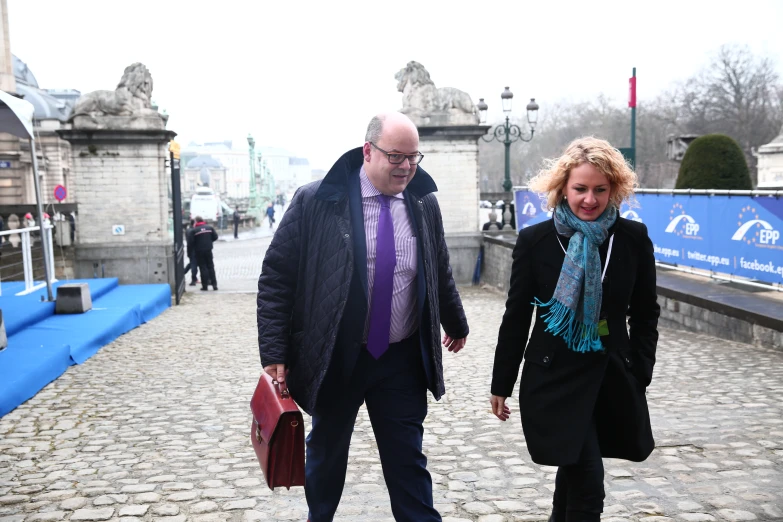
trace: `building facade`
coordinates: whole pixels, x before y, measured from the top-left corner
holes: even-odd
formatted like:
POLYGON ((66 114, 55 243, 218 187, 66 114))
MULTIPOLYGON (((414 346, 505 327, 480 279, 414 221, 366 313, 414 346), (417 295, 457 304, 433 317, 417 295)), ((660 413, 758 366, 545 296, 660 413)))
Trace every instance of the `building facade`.
MULTIPOLYGON (((68 193, 66 202, 76 202, 78 197, 73 188, 70 177, 71 165, 71 148, 69 143, 58 136, 56 130, 70 128, 68 121, 74 104, 80 95, 79 91, 71 89, 42 89, 27 64, 12 54, 13 82, 6 81, 14 91, 8 91, 31 103, 34 108, 34 131, 42 199, 45 204, 55 203, 54 188, 58 185, 64 185, 68 193)), ((0 204, 30 204, 35 202, 35 193, 32 163, 28 142, 6 133, 0 133, 0 204)))

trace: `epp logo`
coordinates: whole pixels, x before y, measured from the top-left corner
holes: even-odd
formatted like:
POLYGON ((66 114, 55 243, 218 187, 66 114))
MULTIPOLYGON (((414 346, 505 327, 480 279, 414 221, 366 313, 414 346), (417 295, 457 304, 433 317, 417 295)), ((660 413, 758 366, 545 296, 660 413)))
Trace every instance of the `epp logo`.
POLYGON ((522 207, 520 213, 525 216, 533 217, 537 214, 537 210, 535 206, 530 199, 530 195, 526 194, 523 198, 522 207))
POLYGON ((665 233, 673 233, 679 236, 685 235, 690 237, 697 236, 701 226, 690 216, 685 213, 683 206, 679 203, 675 203, 670 213, 670 222, 665 229, 665 233), (674 214, 679 210, 680 214, 674 214))
POLYGON ((767 222, 758 218, 757 210, 750 206, 742 208, 739 216, 738 229, 730 239, 737 241, 743 241, 750 245, 757 242, 761 244, 770 244, 775 245, 780 238, 780 232, 776 230, 767 222), (753 218, 743 224, 742 219, 753 218))
POLYGON ((641 223, 643 222, 642 218, 634 211, 632 210, 628 210, 621 214, 621 217, 634 221, 641 223))

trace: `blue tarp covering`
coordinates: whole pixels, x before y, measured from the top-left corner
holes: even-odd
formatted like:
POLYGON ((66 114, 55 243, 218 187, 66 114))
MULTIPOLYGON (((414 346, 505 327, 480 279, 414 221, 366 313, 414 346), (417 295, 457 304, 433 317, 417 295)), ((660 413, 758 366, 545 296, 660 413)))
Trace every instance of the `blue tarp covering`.
MULTIPOLYGON (((35 395, 40 389, 63 373, 69 365, 82 363, 120 335, 152 319, 171 305, 170 287, 166 285, 137 285, 117 286, 116 279, 84 280, 89 283, 93 300, 93 309, 83 314, 61 315, 50 315, 9 335, 9 344, 6 350, 0 353, 0 417, 35 395)), ((40 303, 37 297, 2 297, 15 302, 0 304, 6 316, 6 304, 17 315, 29 323, 29 314, 41 315, 41 304, 49 304, 53 308, 53 303, 40 303)), ((23 323, 17 318, 17 325, 23 323)))
MULTIPOLYGON (((16 293, 24 290, 24 282, 1 283, 2 289, 2 296, 0 296, 0 308, 3 312, 6 331, 8 337, 53 315, 55 306, 54 302, 41 301, 41 297, 46 298, 46 287, 24 296, 15 296, 16 293)), ((53 293, 56 298, 56 290, 61 284, 72 283, 88 283, 93 302, 119 286, 117 278, 106 278, 104 279, 85 279, 66 281, 58 281, 53 286, 53 293)))

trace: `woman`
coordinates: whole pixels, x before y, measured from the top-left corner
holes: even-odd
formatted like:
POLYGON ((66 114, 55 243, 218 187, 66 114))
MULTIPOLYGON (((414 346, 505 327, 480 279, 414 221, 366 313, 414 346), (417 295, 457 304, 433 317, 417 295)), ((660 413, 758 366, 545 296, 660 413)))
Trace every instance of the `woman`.
POLYGON ((654 252, 644 224, 619 217, 620 202, 632 198, 637 177, 617 150, 604 140, 583 137, 572 142, 564 153, 530 183, 533 191, 546 194, 546 206, 554 210, 552 219, 521 230, 514 250, 510 288, 495 355, 491 393, 492 412, 504 422, 511 413, 504 400, 512 393, 524 355, 519 399, 523 429, 532 460, 538 464, 558 466, 551 521, 599 521, 604 499, 602 457, 644 461, 654 448, 645 391, 651 380, 658 336, 657 325, 660 310, 657 302, 654 252), (537 310, 534 327, 528 342, 533 307, 537 310))

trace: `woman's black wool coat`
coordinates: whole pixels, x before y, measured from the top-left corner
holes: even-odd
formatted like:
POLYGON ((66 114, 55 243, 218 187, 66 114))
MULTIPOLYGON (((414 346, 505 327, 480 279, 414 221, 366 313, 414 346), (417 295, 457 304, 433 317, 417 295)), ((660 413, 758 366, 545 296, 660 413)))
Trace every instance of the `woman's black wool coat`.
MULTIPOLYGON (((645 393, 652 377, 658 333, 657 323, 660 312, 656 292, 656 275, 652 244, 644 224, 618 217, 610 232, 615 238, 603 286, 602 317, 608 318, 609 336, 601 338, 606 352, 577 353, 568 349, 563 339, 546 332, 541 310, 532 304, 535 298, 546 303, 552 298, 565 255, 560 243, 567 249, 569 238, 557 234, 552 220, 523 229, 519 234, 514 251, 510 288, 495 355, 491 391, 493 395, 507 397, 512 394, 523 358, 519 401, 523 429, 529 452, 534 462, 546 465, 569 465, 577 462, 591 419, 595 418, 602 457, 644 461, 653 450, 654 445, 645 393), (536 311, 535 324, 528 340, 534 307, 536 311)), ((599 250, 603 270, 609 243, 608 237, 599 250)))

